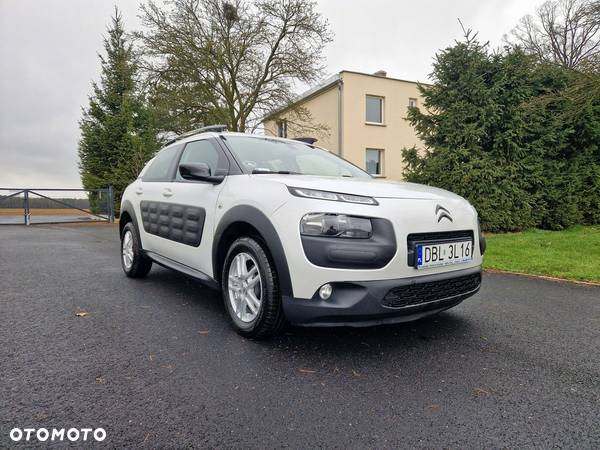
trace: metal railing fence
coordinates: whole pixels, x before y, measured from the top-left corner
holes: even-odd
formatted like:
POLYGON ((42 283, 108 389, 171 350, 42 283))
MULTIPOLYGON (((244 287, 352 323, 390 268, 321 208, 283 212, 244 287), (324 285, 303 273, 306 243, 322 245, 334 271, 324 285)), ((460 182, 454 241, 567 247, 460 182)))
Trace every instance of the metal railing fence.
MULTIPOLYGON (((58 205, 68 213, 71 210, 85 213, 85 216, 72 218, 67 214, 59 219, 52 219, 52 215, 43 216, 34 223, 51 223, 58 222, 62 223, 88 221, 99 221, 114 222, 115 217, 113 189, 110 185, 108 188, 98 189, 38 188, 0 188, 0 207, 5 212, 10 209, 23 209, 23 225, 31 225, 31 210, 42 211, 58 205), (87 193, 87 198, 53 198, 46 194, 50 192, 65 192, 87 193), (7 195, 1 195, 5 191, 12 192, 7 195)), ((0 224, 14 224, 14 221, 4 222, 0 219, 0 224)))

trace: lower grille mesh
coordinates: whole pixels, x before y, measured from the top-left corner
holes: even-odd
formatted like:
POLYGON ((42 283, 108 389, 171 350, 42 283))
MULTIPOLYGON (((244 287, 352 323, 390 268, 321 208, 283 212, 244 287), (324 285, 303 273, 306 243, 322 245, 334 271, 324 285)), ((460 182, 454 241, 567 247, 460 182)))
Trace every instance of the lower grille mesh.
POLYGON ((476 273, 455 278, 401 286, 392 289, 387 293, 382 302, 383 306, 395 308, 418 305, 429 302, 434 301, 453 298, 469 293, 479 288, 481 281, 481 273, 476 273))

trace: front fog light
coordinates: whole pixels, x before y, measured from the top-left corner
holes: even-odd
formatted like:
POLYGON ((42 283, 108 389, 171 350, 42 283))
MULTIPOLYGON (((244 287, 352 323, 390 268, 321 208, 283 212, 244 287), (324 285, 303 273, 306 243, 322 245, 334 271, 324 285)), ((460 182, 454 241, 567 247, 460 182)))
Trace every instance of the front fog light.
POLYGON ((324 284, 319 290, 319 295, 321 299, 325 300, 329 299, 332 293, 333 287, 329 284, 324 284))

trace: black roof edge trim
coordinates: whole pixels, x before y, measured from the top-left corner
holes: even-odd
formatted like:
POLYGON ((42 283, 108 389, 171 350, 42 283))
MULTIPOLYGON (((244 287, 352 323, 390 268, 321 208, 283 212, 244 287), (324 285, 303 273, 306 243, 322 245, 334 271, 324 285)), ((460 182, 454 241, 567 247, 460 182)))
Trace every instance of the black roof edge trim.
POLYGON ((221 125, 212 125, 199 128, 190 131, 177 136, 166 143, 165 146, 167 146, 177 141, 188 137, 207 132, 215 132, 219 133, 227 131, 227 125, 221 125))

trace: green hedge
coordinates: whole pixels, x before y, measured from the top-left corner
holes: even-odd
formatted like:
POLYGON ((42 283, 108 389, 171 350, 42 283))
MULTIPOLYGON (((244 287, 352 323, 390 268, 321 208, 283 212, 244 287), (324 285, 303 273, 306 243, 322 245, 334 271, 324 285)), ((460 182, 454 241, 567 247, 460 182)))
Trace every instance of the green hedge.
POLYGON ((445 188, 465 197, 477 208, 484 229, 490 231, 507 231, 531 228, 560 229, 574 225, 600 223, 600 99, 597 91, 589 92, 585 101, 576 100, 571 94, 584 76, 558 67, 541 64, 518 49, 508 48, 501 52, 491 52, 475 39, 468 39, 438 53, 434 64, 433 85, 419 87, 424 99, 423 108, 410 108, 408 119, 428 149, 425 153, 414 148, 402 151, 406 162, 405 175, 407 180, 445 188))

